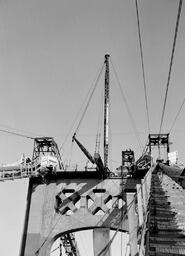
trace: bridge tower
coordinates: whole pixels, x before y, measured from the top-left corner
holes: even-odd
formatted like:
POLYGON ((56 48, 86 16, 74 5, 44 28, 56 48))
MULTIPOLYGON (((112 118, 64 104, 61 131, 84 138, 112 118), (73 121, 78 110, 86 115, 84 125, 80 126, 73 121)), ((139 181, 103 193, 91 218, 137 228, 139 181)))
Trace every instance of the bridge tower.
MULTIPOLYGON (((28 190, 26 210, 22 240, 20 251, 20 256, 31 256, 35 255, 44 256, 49 256, 52 245, 57 238, 68 235, 72 232, 89 229, 93 229, 94 256, 100 255, 109 256, 112 254, 108 245, 110 241, 110 229, 130 233, 130 248, 132 256, 136 256, 138 249, 137 233, 139 225, 142 225, 141 216, 139 216, 140 210, 136 215, 136 208, 141 209, 142 205, 134 205, 142 200, 135 197, 135 193, 138 187, 142 183, 141 179, 124 178, 121 176, 111 176, 103 177, 100 169, 96 168, 90 171, 84 170, 72 171, 70 170, 66 171, 58 166, 58 169, 53 172, 47 172, 43 180, 42 177, 30 177, 28 190)), ((41 145, 50 145, 50 138, 48 143, 45 137, 44 143, 42 139, 37 140, 37 144, 41 141, 41 145)), ((34 155, 38 154, 39 150, 35 150, 34 155)), ((145 188, 141 190, 145 193, 145 188)), ((37 145, 36 149, 41 148, 37 145)), ((43 154, 44 150, 39 151, 43 154)), ((54 148, 51 152, 55 152, 54 148)))
MULTIPOLYGON (((88 229, 93 229, 94 255, 97 256, 105 247, 108 243, 110 239, 109 233, 111 229, 115 230, 118 229, 124 232, 128 232, 128 217, 126 214, 127 205, 126 200, 126 189, 129 185, 122 178, 108 178, 103 180, 97 171, 82 171, 70 172, 61 171, 47 177, 47 184, 36 178, 30 178, 27 199, 26 211, 20 256, 31 256, 35 255, 44 256, 49 256, 53 242, 62 235, 77 231, 88 229), (102 215, 97 214, 102 210, 102 215)), ((110 255, 110 248, 106 253, 101 255, 110 255)))

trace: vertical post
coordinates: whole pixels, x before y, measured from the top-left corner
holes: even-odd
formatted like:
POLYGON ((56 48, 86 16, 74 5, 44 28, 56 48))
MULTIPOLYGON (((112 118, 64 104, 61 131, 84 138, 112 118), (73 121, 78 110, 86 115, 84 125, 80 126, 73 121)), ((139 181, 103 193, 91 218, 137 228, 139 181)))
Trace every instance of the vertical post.
POLYGON ((143 202, 144 210, 144 214, 146 214, 147 208, 147 199, 146 190, 145 183, 145 179, 143 179, 141 180, 142 194, 143 202))
POLYGON ((167 135, 167 155, 170 151, 170 147, 169 138, 169 132, 167 135))
POLYGON ((170 146, 169 141, 169 132, 167 135, 167 162, 169 166, 169 160, 168 153, 170 152, 170 148, 169 144, 170 146))
POLYGON ((138 254, 137 236, 137 216, 135 210, 135 193, 133 192, 127 192, 126 195, 128 211, 128 222, 129 232, 130 250, 131 256, 137 256, 138 254))
POLYGON ((108 166, 108 152, 109 140, 108 142, 109 134, 109 57, 110 57, 107 53, 105 56, 105 85, 104 102, 104 167, 107 168, 108 166))
POLYGON ((148 137, 149 145, 149 152, 151 156, 151 135, 149 133, 148 137))
POLYGON ((147 182, 147 188, 148 202, 150 198, 151 187, 151 184, 152 172, 153 171, 149 170, 146 176, 147 182))
POLYGON ((148 183, 148 175, 145 175, 144 182, 145 182, 144 186, 145 184, 146 198, 146 211, 147 209, 149 196, 148 183))
POLYGON ((62 256, 62 243, 60 241, 59 247, 60 251, 60 255, 58 256, 62 256))
POLYGON ((98 256, 102 251, 102 256, 111 256, 111 251, 109 246, 105 251, 103 251, 106 247, 110 240, 110 229, 106 228, 95 228, 93 231, 93 244, 94 252, 94 256, 98 256))
POLYGON ((161 144, 161 134, 159 134, 158 137, 158 155, 159 159, 161 156, 161 152, 160 148, 161 144))
POLYGON ((139 225, 140 226, 144 225, 143 224, 143 207, 142 203, 141 184, 137 184, 136 186, 137 190, 137 194, 138 208, 139 225))

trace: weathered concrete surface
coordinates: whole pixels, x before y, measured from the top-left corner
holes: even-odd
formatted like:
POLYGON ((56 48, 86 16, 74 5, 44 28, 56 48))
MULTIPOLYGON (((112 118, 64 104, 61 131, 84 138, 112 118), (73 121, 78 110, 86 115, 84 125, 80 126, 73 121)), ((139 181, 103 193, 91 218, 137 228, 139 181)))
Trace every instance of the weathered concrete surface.
POLYGON ((135 202, 136 198, 135 197, 135 193, 126 193, 127 198, 127 202, 128 208, 127 207, 128 217, 129 234, 130 248, 130 255, 133 256, 137 256, 138 254, 138 240, 137 236, 138 226, 138 217, 137 217, 135 209, 136 209, 135 202))
POLYGON ((185 255, 185 192, 183 188, 168 176, 161 172, 152 175, 152 185, 151 190, 152 194, 151 197, 150 206, 149 241, 149 255, 161 256, 180 255, 185 255))
POLYGON ((159 164, 159 166, 163 172, 164 173, 170 177, 176 182, 183 188, 185 189, 185 168, 181 168, 177 166, 168 166, 163 164, 159 164))
POLYGON ((136 189, 137 187, 137 194, 138 210, 139 226, 141 227, 143 224, 143 210, 142 195, 142 189, 141 184, 137 184, 136 189))
POLYGON ((98 256, 101 253, 102 256, 111 256, 111 251, 110 247, 106 247, 110 240, 110 229, 104 228, 98 228, 100 229, 95 228, 93 231, 93 240, 94 256, 98 256))
POLYGON ((128 222, 126 217, 122 223, 121 220, 123 213, 126 209, 126 203, 124 191, 126 180, 118 179, 108 179, 104 180, 96 179, 63 179, 65 180, 59 179, 55 181, 51 181, 47 184, 36 184, 30 181, 30 185, 28 197, 28 202, 27 213, 20 256, 31 256, 35 255, 44 256, 48 256, 53 242, 57 238, 63 233, 68 232, 72 232, 85 229, 101 227, 102 228, 117 229, 119 225, 121 231, 128 231, 128 222), (57 206, 57 211, 55 211, 56 205, 56 195, 61 199, 61 203, 57 206), (102 211, 102 215, 97 214, 102 211))

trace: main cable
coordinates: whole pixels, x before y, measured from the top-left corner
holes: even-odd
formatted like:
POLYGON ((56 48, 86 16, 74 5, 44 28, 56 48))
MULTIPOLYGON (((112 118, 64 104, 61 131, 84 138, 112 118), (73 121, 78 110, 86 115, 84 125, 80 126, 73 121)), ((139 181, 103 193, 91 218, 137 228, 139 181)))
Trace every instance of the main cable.
POLYGON ((168 93, 170 83, 171 73, 173 62, 175 49, 177 37, 179 25, 181 11, 182 7, 182 2, 184 1, 180 0, 179 1, 178 12, 177 17, 175 31, 173 43, 171 57, 170 61, 170 65, 169 69, 167 82, 165 96, 162 112, 161 120, 160 125, 159 134, 161 133, 164 117, 164 116, 166 105, 168 93))
POLYGON ((137 0, 135 0, 136 9, 137 23, 138 31, 139 43, 141 59, 142 72, 143 80, 144 89, 145 99, 146 112, 147 116, 148 133, 150 134, 150 125, 149 112, 148 101, 146 85, 145 71, 144 66, 144 62, 143 49, 142 44, 141 33, 140 22, 139 17, 138 4, 137 0))

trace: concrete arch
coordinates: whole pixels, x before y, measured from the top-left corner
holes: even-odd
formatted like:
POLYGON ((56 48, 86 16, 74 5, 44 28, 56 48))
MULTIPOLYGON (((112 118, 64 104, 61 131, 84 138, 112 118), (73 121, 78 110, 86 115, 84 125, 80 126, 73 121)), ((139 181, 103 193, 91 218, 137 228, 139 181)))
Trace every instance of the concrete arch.
MULTIPOLYGON (((42 255, 40 256, 44 255, 49 256, 51 252, 51 249, 56 240, 62 236, 63 235, 67 233, 74 233, 82 231, 92 230, 96 229, 97 230, 102 230, 102 228, 102 227, 91 226, 89 227, 77 229, 68 230, 67 232, 64 232, 56 234, 52 237, 48 238, 45 245, 43 249, 41 247, 39 251, 39 256, 42 255)), ((128 235, 128 231, 124 230, 119 230, 119 232, 127 233, 128 235)), ((110 228, 110 232, 112 230, 116 231, 115 227, 114 229, 113 227, 111 230, 110 228)), ((107 229, 108 231, 109 227, 104 227, 103 229, 107 229)))

